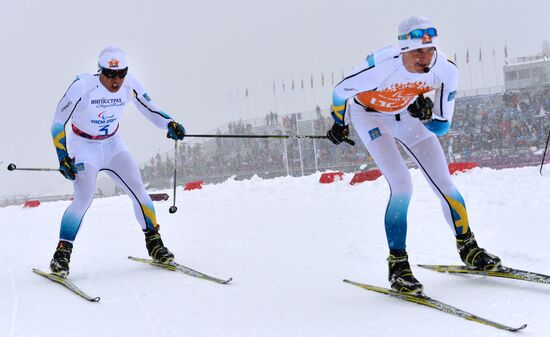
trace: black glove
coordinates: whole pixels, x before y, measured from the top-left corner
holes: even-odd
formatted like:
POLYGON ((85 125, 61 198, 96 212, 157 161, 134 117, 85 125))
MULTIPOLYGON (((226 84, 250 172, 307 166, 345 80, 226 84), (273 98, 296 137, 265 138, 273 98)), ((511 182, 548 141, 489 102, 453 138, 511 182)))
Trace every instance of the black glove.
POLYGON ((174 121, 172 121, 168 123, 168 129, 167 138, 170 138, 176 140, 182 140, 184 137, 186 133, 185 128, 180 124, 174 121))
POLYGON ((334 124, 331 129, 327 132, 327 138, 332 142, 337 145, 343 142, 346 142, 352 146, 356 145, 354 141, 348 138, 349 134, 349 128, 347 125, 343 126, 339 125, 338 123, 334 123, 334 124))
POLYGON ((419 118, 422 121, 426 121, 431 119, 432 115, 432 110, 434 105, 430 97, 426 98, 421 94, 412 104, 407 107, 410 115, 415 118, 419 118))
POLYGON ((71 180, 75 180, 74 159, 70 159, 67 155, 60 160, 60 165, 59 170, 60 172, 66 179, 71 180))

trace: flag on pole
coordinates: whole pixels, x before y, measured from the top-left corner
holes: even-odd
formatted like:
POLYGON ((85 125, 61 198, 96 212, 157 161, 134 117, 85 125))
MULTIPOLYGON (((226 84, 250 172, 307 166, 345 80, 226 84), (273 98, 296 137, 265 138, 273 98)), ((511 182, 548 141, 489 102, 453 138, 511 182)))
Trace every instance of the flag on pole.
POLYGON ((294 90, 295 88, 294 79, 292 79, 291 88, 291 90, 294 90))
POLYGON ((313 79, 313 75, 311 75, 310 81, 310 85, 312 89, 314 86, 313 79))
POLYGON ((301 89, 304 89, 304 81, 302 77, 301 80, 301 89))
POLYGON ((245 91, 245 97, 248 97, 249 95, 248 88, 246 88, 245 91))
POLYGON ((285 91, 285 83, 283 78, 282 83, 282 89, 284 93, 285 91))
POLYGON ((482 51, 480 46, 479 59, 480 63, 482 60, 482 51))
POLYGON ((466 63, 469 63, 469 51, 467 48, 466 59, 466 63))
POLYGON ((507 66, 508 64, 508 56, 507 47, 505 44, 504 51, 504 61, 507 66))

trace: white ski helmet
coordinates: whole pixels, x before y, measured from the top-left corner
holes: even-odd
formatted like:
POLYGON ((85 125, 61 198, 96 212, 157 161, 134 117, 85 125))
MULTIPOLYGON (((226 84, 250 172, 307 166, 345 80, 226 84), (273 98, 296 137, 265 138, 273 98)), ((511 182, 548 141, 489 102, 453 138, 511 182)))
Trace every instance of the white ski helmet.
POLYGON ((398 43, 402 53, 417 49, 431 47, 436 47, 437 31, 431 21, 425 17, 419 16, 410 16, 402 21, 398 28, 398 43))
POLYGON ((124 69, 128 67, 125 54, 121 48, 113 46, 108 46, 103 49, 100 53, 98 63, 99 68, 111 69, 115 70, 124 69))

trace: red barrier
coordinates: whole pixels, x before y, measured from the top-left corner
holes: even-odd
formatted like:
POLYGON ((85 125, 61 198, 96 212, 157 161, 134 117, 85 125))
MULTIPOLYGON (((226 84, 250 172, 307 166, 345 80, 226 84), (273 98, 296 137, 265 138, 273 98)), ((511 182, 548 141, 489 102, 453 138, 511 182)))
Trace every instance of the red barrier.
POLYGON ((189 190, 202 189, 202 187, 205 182, 203 181, 198 181, 194 182, 189 182, 185 184, 184 189, 185 190, 189 190))
POLYGON ((40 201, 38 200, 26 200, 23 206, 25 208, 38 207, 40 205, 40 201))
POLYGON ((456 163, 451 163, 448 165, 450 174, 453 174, 459 172, 464 172, 472 169, 478 167, 477 163, 473 162, 458 162, 456 163))
POLYGON ((382 175, 380 171, 381 170, 375 169, 371 170, 360 172, 355 173, 350 183, 352 185, 353 185, 364 182, 365 181, 373 181, 377 179, 382 175))
POLYGON ((154 201, 165 201, 169 199, 169 195, 165 193, 151 193, 153 194, 149 194, 149 195, 153 202, 154 201))
POLYGON ((339 180, 342 180, 343 178, 344 173, 342 172, 330 172, 326 173, 323 173, 320 178, 319 182, 324 184, 333 183, 335 180, 337 176, 339 180))

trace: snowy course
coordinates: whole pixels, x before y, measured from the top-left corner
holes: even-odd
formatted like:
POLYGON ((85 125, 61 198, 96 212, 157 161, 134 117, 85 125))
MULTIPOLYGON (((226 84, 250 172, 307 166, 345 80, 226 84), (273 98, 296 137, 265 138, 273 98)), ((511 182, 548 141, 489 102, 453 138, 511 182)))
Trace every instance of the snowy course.
MULTIPOLYGON (((37 267, 46 270, 58 238, 59 222, 68 202, 50 202, 33 209, 17 207, 0 208, 4 239, 0 247, 2 270, 0 274, 0 337, 63 337, 284 336, 344 337, 349 336, 509 336, 513 334, 430 309, 344 284, 344 278, 387 287, 387 249, 383 221, 389 191, 384 178, 350 187, 348 174, 343 181, 327 185, 319 184, 317 174, 300 178, 254 179, 204 186, 202 190, 188 191, 178 190, 176 214, 167 213, 172 200, 155 203, 164 241, 182 264, 221 277, 234 277, 232 284, 220 285, 130 261, 127 255, 146 257, 143 235, 134 218, 130 200, 123 196, 95 200, 88 212, 75 243, 72 257, 70 278, 90 295, 102 297, 99 303, 86 302, 59 285, 33 274, 30 269, 37 267)), ((536 167, 506 170, 476 169, 453 178, 466 200, 472 227, 481 246, 500 256, 506 266, 550 274, 549 226, 550 204, 550 178, 539 175, 536 167)), ((515 327, 527 322, 528 326, 520 335, 545 337, 550 329, 550 285, 484 277, 441 274, 415 267, 414 272, 430 296, 481 316, 515 327)), ((411 263, 456 264, 460 262, 451 230, 445 222, 438 201, 418 170, 412 169, 414 191, 409 214, 408 247, 411 263)))

